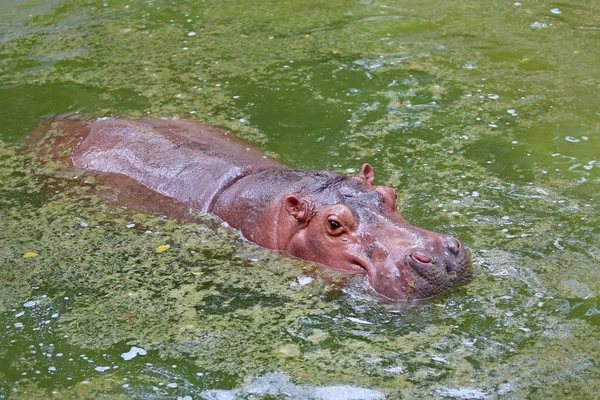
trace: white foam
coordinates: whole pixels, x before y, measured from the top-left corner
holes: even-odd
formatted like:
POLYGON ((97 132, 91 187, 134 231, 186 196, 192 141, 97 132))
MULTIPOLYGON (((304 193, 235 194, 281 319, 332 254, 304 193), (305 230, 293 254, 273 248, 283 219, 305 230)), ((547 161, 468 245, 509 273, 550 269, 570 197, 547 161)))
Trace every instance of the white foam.
POLYGON ((122 358, 127 361, 132 359, 138 355, 145 355, 148 353, 145 349, 134 346, 132 346, 130 350, 128 352, 120 354, 122 358))

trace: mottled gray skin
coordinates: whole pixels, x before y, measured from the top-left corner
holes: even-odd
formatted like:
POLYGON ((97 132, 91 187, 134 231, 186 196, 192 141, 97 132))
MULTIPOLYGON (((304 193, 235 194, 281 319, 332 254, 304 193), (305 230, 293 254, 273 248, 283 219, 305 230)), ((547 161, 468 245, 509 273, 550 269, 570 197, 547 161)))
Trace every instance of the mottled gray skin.
POLYGON ((368 164, 364 165, 358 177, 351 178, 330 172, 293 170, 265 157, 261 152, 225 133, 207 125, 180 120, 105 120, 89 124, 89 133, 73 151, 72 160, 74 166, 86 170, 122 174, 161 194, 178 200, 200 211, 215 214, 242 233, 246 238, 264 247, 277 250, 339 270, 366 275, 375 292, 392 299, 425 298, 445 291, 470 279, 474 273, 468 254, 457 239, 409 225, 396 210, 396 193, 392 188, 372 185, 374 171, 368 164))

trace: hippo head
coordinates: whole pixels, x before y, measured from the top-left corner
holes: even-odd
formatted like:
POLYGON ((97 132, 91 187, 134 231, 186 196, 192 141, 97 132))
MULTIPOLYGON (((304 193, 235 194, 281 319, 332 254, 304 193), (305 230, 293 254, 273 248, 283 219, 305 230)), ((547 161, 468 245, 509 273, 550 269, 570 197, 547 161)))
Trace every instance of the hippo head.
POLYGON ((358 177, 350 178, 332 174, 328 182, 295 195, 287 196, 281 209, 278 226, 279 248, 294 256, 340 270, 367 275, 370 284, 379 294, 395 300, 426 298, 443 292, 470 279, 474 275, 469 255, 458 239, 412 226, 398 213, 396 203, 397 195, 393 188, 382 186, 372 186, 374 175, 372 167, 365 163, 358 177))

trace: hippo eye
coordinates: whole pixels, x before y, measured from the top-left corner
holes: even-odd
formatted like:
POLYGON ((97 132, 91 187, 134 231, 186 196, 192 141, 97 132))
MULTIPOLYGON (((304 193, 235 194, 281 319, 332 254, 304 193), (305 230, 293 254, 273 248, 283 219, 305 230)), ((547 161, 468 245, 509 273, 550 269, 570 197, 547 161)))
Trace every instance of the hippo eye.
POLYGON ((329 219, 328 222, 330 229, 335 231, 336 230, 340 228, 341 228, 341 224, 335 220, 329 219))

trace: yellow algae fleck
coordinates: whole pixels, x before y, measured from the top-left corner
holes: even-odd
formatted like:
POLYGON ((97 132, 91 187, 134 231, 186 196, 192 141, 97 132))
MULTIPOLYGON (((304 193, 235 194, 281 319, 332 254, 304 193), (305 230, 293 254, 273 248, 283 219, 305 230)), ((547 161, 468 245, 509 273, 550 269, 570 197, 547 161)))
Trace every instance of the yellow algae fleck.
POLYGON ((159 245, 155 250, 156 253, 162 253, 169 249, 170 247, 170 245, 159 245))

